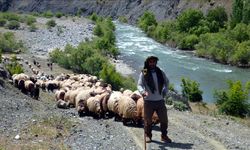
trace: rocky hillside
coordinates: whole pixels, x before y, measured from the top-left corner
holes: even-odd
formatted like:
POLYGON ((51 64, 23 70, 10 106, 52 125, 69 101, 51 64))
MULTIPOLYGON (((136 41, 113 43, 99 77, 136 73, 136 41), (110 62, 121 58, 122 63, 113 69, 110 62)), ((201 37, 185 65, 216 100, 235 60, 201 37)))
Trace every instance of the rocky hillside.
POLYGON ((84 16, 90 15, 95 11, 98 15, 105 16, 110 16, 115 19, 121 16, 125 16, 129 19, 130 23, 135 23, 138 17, 142 15, 145 10, 153 11, 158 21, 166 19, 172 19, 179 15, 182 11, 190 8, 194 8, 201 9, 205 13, 210 9, 217 6, 221 6, 225 7, 228 14, 231 12, 231 8, 232 0, 170 0, 110 0, 72 0, 68 1, 54 0, 47 1, 43 0, 0 0, 0 10, 3 11, 28 12, 43 12, 49 10, 53 12, 60 12, 74 14, 80 13, 84 16))

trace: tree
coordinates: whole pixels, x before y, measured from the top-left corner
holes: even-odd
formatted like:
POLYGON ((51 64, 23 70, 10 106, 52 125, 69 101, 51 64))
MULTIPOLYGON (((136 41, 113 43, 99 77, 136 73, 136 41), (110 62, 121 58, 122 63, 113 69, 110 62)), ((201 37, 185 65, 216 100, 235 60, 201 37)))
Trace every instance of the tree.
POLYGON ((139 19, 138 24, 141 29, 146 32, 148 31, 148 27, 151 26, 157 26, 157 22, 153 13, 148 11, 146 11, 139 19))
POLYGON ((235 25, 242 22, 246 24, 249 24, 250 20, 250 1, 248 0, 234 0, 232 13, 231 20, 231 26, 232 28, 236 26, 235 25))
POLYGON ((177 23, 180 31, 185 32, 187 32, 192 28, 199 25, 199 22, 204 18, 203 13, 199 10, 193 9, 189 9, 185 11, 182 14, 177 17, 177 23))
POLYGON ((207 19, 209 22, 213 22, 214 21, 218 23, 219 27, 222 27, 220 28, 224 27, 225 22, 227 22, 228 18, 224 7, 218 6, 220 7, 217 7, 213 9, 209 10, 208 14, 207 15, 207 19))
POLYGON ((189 101, 195 102, 199 102, 202 101, 203 97, 202 99, 202 93, 204 93, 200 90, 199 89, 199 83, 198 83, 195 81, 193 81, 187 78, 188 79, 182 78, 182 82, 181 86, 182 88, 182 92, 183 96, 187 97, 189 101))
POLYGON ((248 113, 250 112, 250 105, 248 102, 248 95, 250 88, 249 86, 250 82, 247 82, 245 88, 243 87, 241 82, 240 81, 236 81, 234 82, 230 80, 228 82, 229 89, 225 90, 216 90, 214 94, 214 96, 216 100, 216 104, 218 107, 220 112, 225 114, 228 115, 243 117, 248 113))
POLYGON ((250 23, 250 1, 249 0, 245 0, 243 3, 243 8, 242 21, 243 23, 248 24, 250 23))

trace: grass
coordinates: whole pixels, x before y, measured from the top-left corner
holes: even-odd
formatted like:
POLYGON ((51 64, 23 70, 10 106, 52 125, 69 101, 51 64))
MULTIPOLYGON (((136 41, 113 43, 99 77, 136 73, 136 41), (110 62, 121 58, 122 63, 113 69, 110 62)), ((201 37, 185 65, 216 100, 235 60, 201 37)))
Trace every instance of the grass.
POLYGON ((11 138, 5 137, 0 138, 0 150, 9 150, 7 149, 15 150, 22 149, 29 150, 40 149, 44 150, 51 149, 66 150, 70 148, 64 143, 64 141, 65 137, 69 136, 71 127, 73 126, 73 124, 71 120, 65 117, 53 115, 47 118, 34 117, 34 121, 27 125, 27 127, 23 129, 22 130, 20 134, 20 138, 19 140, 15 140, 11 138))
POLYGON ((211 104, 203 103, 204 102, 195 103, 189 102, 189 104, 191 108, 193 113, 206 115, 213 116, 217 118, 228 118, 226 119, 234 120, 234 121, 247 126, 250 127, 250 117, 242 118, 219 114, 218 110, 215 104, 211 104))

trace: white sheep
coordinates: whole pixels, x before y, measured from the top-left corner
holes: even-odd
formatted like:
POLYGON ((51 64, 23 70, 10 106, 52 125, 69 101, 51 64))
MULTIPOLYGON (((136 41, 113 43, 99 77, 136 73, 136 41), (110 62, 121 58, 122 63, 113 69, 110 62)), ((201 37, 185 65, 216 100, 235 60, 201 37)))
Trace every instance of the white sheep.
POLYGON ((107 104, 109 115, 115 115, 117 116, 119 112, 118 111, 118 102, 121 98, 122 94, 120 91, 113 91, 111 94, 107 104))
POLYGON ((125 125, 130 121, 131 121, 135 120, 136 116, 136 103, 133 99, 126 95, 122 95, 120 101, 118 101, 118 113, 119 115, 122 119, 124 125, 125 125))

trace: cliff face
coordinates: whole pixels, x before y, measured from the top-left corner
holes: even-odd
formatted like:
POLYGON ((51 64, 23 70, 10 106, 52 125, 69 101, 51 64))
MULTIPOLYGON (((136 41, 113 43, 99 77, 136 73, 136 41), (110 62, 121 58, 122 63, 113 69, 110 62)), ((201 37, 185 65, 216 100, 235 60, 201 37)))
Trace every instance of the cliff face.
POLYGON ((83 16, 91 15, 95 11, 98 15, 105 16, 110 16, 115 19, 121 16, 125 16, 129 19, 130 23, 135 23, 138 17, 142 15, 146 10, 154 12, 155 16, 158 21, 166 19, 172 19, 176 17, 179 13, 188 8, 196 8, 200 9, 205 13, 210 9, 217 6, 225 6, 228 13, 232 12, 231 11, 231 4, 230 6, 232 0, 219 0, 215 1, 211 0, 204 1, 190 0, 21 0, 23 1, 17 0, 0 0, 0 10, 3 11, 26 12, 41 12, 49 10, 53 12, 57 12, 59 11, 65 13, 75 14, 80 11, 83 16))

